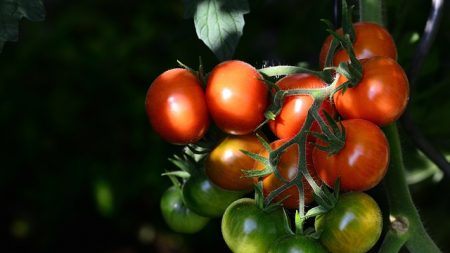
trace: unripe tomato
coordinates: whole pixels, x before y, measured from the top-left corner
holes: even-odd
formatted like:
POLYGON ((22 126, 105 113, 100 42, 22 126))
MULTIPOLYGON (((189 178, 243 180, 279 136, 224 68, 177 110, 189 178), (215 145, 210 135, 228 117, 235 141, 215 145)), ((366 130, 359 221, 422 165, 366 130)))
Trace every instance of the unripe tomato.
MULTIPOLYGON (((376 125, 366 120, 360 119, 342 120, 342 124, 345 129, 346 136, 343 148, 335 154, 330 154, 315 147, 312 154, 313 163, 317 173, 321 180, 330 187, 334 186, 336 180, 340 177, 340 188, 344 191, 365 191, 377 185, 382 179, 387 171, 389 160, 389 144, 382 130, 376 125)), ((322 146, 326 144, 319 140, 316 142, 322 146)))
POLYGON ((306 236, 300 235, 294 235, 290 236, 287 236, 280 239, 273 244, 269 249, 268 253, 327 253, 328 251, 316 240, 312 238, 306 236))
POLYGON ((197 232, 201 230, 208 222, 209 218, 204 217, 197 214, 185 206, 182 195, 181 191, 175 187, 172 186, 164 193, 161 199, 160 206, 163 217, 169 227, 173 230, 177 232, 182 233, 192 234, 197 232))
MULTIPOLYGON (((368 120, 380 126, 384 126, 393 122, 398 119, 406 108, 409 97, 409 86, 407 77, 401 66, 395 61, 386 57, 374 57, 369 59, 365 59, 361 61, 363 70, 362 77, 356 87, 348 88, 343 95, 342 91, 335 92, 334 99, 335 105, 337 110, 342 117, 346 119, 352 119, 359 118, 368 120)), ((348 79, 344 76, 340 75, 337 85, 342 85, 348 79)))
POLYGON ((176 68, 164 72, 153 81, 147 92, 145 103, 146 111, 152 128, 165 140, 170 143, 182 145, 195 142, 202 138, 208 129, 209 123, 209 117, 204 94, 200 81, 196 76, 186 69, 176 68))
POLYGON ((233 253, 258 253, 267 252, 271 244, 277 239, 288 235, 292 235, 286 214, 282 208, 278 208, 271 212, 265 212, 258 207, 253 199, 244 198, 233 202, 226 210, 223 216, 221 229, 223 237, 226 243, 233 253))
POLYGON ((248 156, 241 152, 241 150, 246 150, 253 153, 257 153, 264 148, 254 133, 249 135, 233 136, 229 136, 222 140, 220 144, 211 151, 205 162, 205 170, 208 177, 212 182, 223 189, 235 191, 241 191, 252 190, 256 180, 252 178, 245 178, 242 170, 251 170, 254 164, 254 160, 248 156))
MULTIPOLYGON (((286 97, 283 104, 282 109, 274 120, 269 121, 269 127, 276 136, 281 139, 295 136, 303 126, 309 110, 313 103, 313 98, 308 95, 297 95, 286 97)), ((276 84, 281 90, 300 89, 325 88, 327 84, 318 77, 314 75, 301 73, 303 74, 296 74, 287 76, 279 80, 276 84)), ((322 114, 324 109, 331 115, 335 114, 333 108, 328 100, 325 100, 318 111, 322 114)), ((320 130, 319 126, 315 121, 311 127, 312 132, 320 130)))
POLYGON ((217 126, 226 133, 237 135, 244 135, 252 132, 262 123, 265 118, 264 113, 268 104, 268 89, 257 70, 252 66, 244 62, 236 60, 231 60, 220 63, 212 70, 208 78, 206 92, 206 100, 212 117, 217 126))
MULTIPOLYGON (((385 56, 397 60, 397 51, 395 43, 392 37, 387 30, 378 24, 366 22, 353 23, 355 34, 355 38, 353 42, 353 48, 356 58, 360 60, 377 56, 385 56)), ((325 65, 326 55, 330 47, 332 39, 330 34, 326 39, 321 49, 320 53, 319 62, 322 69, 325 65)), ((341 49, 336 51, 333 60, 333 65, 338 66, 340 62, 345 62, 349 61, 349 57, 345 50, 341 49)), ((336 31, 340 35, 344 34, 343 33, 342 27, 336 31)))
MULTIPOLYGON (((298 145, 294 144, 286 149, 280 156, 278 164, 278 169, 282 177, 288 181, 293 181, 299 172, 298 167, 298 162, 299 158, 298 153, 298 145)), ((297 187, 295 186, 290 187, 274 198, 274 203, 283 200, 283 206, 290 209, 294 209, 299 208, 299 193, 297 187)), ((275 190, 285 184, 274 175, 276 174, 270 174, 263 179, 263 192, 265 197, 275 190)), ((316 173, 312 164, 311 153, 311 147, 309 143, 306 149, 306 158, 307 168, 311 176, 315 179, 316 183, 320 184, 320 180, 317 179, 316 173)), ((306 205, 313 201, 313 191, 311 187, 304 177, 302 179, 305 199, 304 200, 306 205)), ((289 140, 287 139, 275 140, 270 144, 271 148, 275 149, 279 147, 289 140)), ((264 169, 264 165, 256 160, 255 162, 255 170, 260 170, 264 169)), ((260 152, 261 156, 268 158, 268 151, 264 149, 260 152)))
POLYGON ((203 173, 195 175, 192 175, 183 186, 183 195, 186 206, 198 214, 207 217, 220 217, 228 206, 234 201, 242 197, 246 193, 242 192, 230 191, 221 188, 212 183, 203 173))
POLYGON ((320 232, 320 242, 332 253, 364 253, 373 247, 380 237, 382 229, 382 216, 380 208, 373 198, 362 192, 352 192, 341 195, 335 207, 331 210, 323 215, 316 217, 315 224, 316 231, 320 232))

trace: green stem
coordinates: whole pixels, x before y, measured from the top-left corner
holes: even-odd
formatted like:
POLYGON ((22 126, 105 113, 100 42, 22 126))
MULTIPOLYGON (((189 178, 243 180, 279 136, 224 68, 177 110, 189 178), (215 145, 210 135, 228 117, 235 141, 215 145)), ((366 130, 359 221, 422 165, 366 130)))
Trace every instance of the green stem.
MULTIPOLYGON (((414 253, 425 252, 430 253, 441 252, 425 230, 411 196, 406 180, 400 140, 396 123, 394 123, 383 128, 390 145, 390 164, 386 175, 383 180, 383 185, 386 191, 390 211, 389 218, 390 222, 388 231, 380 248, 380 253, 398 252, 404 244, 410 252, 414 253)), ((383 25, 382 8, 382 0, 359 0, 360 16, 360 20, 365 21, 374 22, 383 25)))

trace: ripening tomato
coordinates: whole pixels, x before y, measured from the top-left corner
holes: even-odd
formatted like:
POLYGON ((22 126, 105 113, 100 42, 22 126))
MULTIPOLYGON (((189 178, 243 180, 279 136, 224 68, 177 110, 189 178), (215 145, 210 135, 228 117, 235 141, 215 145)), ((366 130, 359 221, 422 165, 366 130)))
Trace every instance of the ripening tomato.
POLYGON ((191 176, 183 186, 182 190, 184 202, 188 208, 200 215, 207 217, 220 217, 231 203, 245 195, 245 192, 230 191, 221 188, 212 183, 203 173, 191 175, 191 176))
MULTIPOLYGON (((278 164, 278 170, 281 176, 288 181, 293 181, 299 172, 298 167, 298 145, 294 144, 287 148, 280 156, 278 164)), ((299 194, 297 186, 290 187, 274 198, 274 203, 283 200, 283 206, 290 209, 294 209, 299 208, 299 194)), ((284 183, 275 176, 275 174, 270 174, 263 179, 263 192, 266 197, 272 192, 283 185, 284 183)), ((317 179, 317 176, 312 164, 311 155, 311 146, 309 143, 306 149, 306 162, 308 171, 315 181, 320 185, 320 180, 317 179)), ((313 200, 313 191, 311 187, 303 176, 302 180, 305 199, 304 200, 305 204, 310 204, 313 200)), ((272 149, 276 149, 288 141, 288 139, 283 139, 272 142, 270 145, 272 149)), ((255 162, 255 170, 260 170, 264 169, 264 165, 256 160, 255 162)), ((264 149, 260 153, 260 155, 267 158, 268 156, 268 151, 264 149)))
MULTIPOLYGON (((389 160, 389 144, 382 130, 376 125, 369 121, 361 119, 352 119, 350 120, 343 120, 342 124, 345 129, 346 136, 343 148, 335 154, 330 154, 315 147, 312 153, 313 163, 317 173, 321 180, 330 187, 334 186, 336 180, 340 177, 340 188, 344 191, 365 191, 377 185, 382 179, 387 171, 389 160)), ((324 147, 324 142, 318 139, 317 143, 324 147)))
MULTIPOLYGON (((294 96, 289 96, 285 98, 281 111, 274 120, 269 121, 269 126, 273 133, 280 139, 293 137, 300 131, 305 121, 309 110, 313 103, 313 98, 308 95, 298 95, 294 96)), ((300 89, 305 89, 322 88, 326 87, 326 83, 317 76, 309 74, 302 73, 300 74, 295 74, 287 76, 279 80, 276 84, 281 90, 300 89)), ((325 100, 318 111, 323 114, 323 109, 331 115, 335 114, 333 108, 328 100, 325 100)), ((320 129, 318 124, 314 122, 311 128, 312 131, 319 131, 320 129)))
POLYGON ((326 253, 328 252, 317 240, 307 236, 301 235, 290 235, 292 236, 287 236, 280 239, 273 244, 269 249, 268 253, 326 253))
POLYGON ((200 81, 194 74, 185 69, 175 68, 164 72, 153 81, 147 92, 145 103, 146 111, 152 128, 165 140, 170 143, 182 145, 195 142, 202 138, 208 129, 209 123, 209 117, 204 94, 200 81))
MULTIPOLYGON (((398 119, 406 108, 409 97, 409 86, 407 77, 401 66, 395 61, 386 57, 375 57, 368 59, 361 60, 363 70, 362 77, 356 87, 349 88, 343 93, 339 90, 333 97, 337 111, 345 119, 359 118, 368 120, 380 126, 384 126, 393 122, 398 119)), ((342 85, 348 79, 344 76, 340 75, 337 85, 342 85)))
MULTIPOLYGON (((395 43, 392 37, 387 30, 378 24, 366 22, 353 23, 355 34, 355 39, 353 42, 353 49, 357 59, 364 59, 376 56, 385 56, 397 60, 397 51, 395 43)), ((320 53, 319 62, 322 69, 325 64, 326 56, 330 47, 332 39, 330 34, 326 39, 321 49, 320 53)), ((341 49, 336 51, 333 60, 333 65, 338 66, 340 62, 344 62, 349 61, 349 57, 345 50, 341 49)), ((342 35, 343 33, 342 27, 335 32, 342 35)))
POLYGON ((255 134, 235 136, 230 135, 220 142, 210 153, 206 159, 205 164, 205 171, 209 179, 218 186, 224 189, 235 191, 239 191, 252 190, 256 180, 252 178, 245 178, 242 170, 252 170, 255 161, 250 157, 244 154, 241 150, 246 150, 253 153, 259 153, 263 148, 263 146, 258 139, 255 134))
POLYGON ((271 244, 277 239, 288 235, 292 235, 286 214, 283 208, 280 207, 270 212, 264 211, 257 206, 255 200, 246 198, 242 198, 232 203, 226 210, 223 216, 221 228, 223 237, 226 243, 233 253, 258 253, 267 252, 271 244))
POLYGON ((244 62, 236 60, 231 60, 220 63, 212 70, 208 77, 206 92, 206 101, 212 117, 217 126, 226 133, 237 135, 242 135, 250 133, 256 129, 265 119, 264 113, 268 104, 268 89, 258 71, 252 66, 244 62))
POLYGON ((373 247, 380 237, 382 229, 382 216, 380 208, 373 198, 362 192, 352 192, 341 195, 334 208, 322 215, 316 217, 315 224, 316 231, 320 232, 320 241, 331 253, 364 253, 373 247))
POLYGON ((186 233, 190 234, 195 233, 201 230, 208 222, 209 218, 204 217, 197 214, 185 206, 183 199, 181 190, 173 186, 165 191, 161 199, 160 206, 163 217, 169 227, 173 230, 180 233, 186 233))

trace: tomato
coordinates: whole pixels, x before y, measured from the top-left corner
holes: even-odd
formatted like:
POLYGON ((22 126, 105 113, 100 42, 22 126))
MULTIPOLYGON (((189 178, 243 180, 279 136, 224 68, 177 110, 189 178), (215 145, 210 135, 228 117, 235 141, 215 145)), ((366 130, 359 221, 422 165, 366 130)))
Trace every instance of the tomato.
MULTIPOLYGON (((387 30, 378 24, 365 22, 353 23, 355 34, 355 38, 353 42, 353 49, 357 59, 364 59, 376 56, 385 56, 397 60, 397 51, 395 43, 392 37, 387 30)), ((319 62, 322 69, 325 65, 326 55, 330 47, 332 39, 330 34, 326 39, 321 49, 320 53, 319 62)), ((338 66, 340 62, 344 62, 349 61, 349 57, 345 50, 340 49, 336 51, 333 60, 333 65, 338 66)), ((342 27, 335 32, 341 35, 343 34, 342 27)))
POLYGON ((176 68, 164 72, 153 81, 147 92, 145 103, 146 111, 152 128, 165 140, 170 143, 182 145, 195 142, 202 138, 208 129, 209 123, 209 117, 204 94, 200 81, 196 76, 186 69, 176 68))
POLYGON ((380 237, 382 229, 382 216, 380 208, 373 198, 362 192, 352 192, 341 195, 336 205, 333 209, 321 216, 316 217, 315 225, 316 231, 320 232, 320 241, 331 253, 364 253, 374 246, 380 237))
POLYGON ((296 252, 301 253, 327 253, 328 251, 316 240, 312 238, 306 236, 300 235, 295 235, 291 236, 287 236, 276 241, 269 249, 268 253, 292 253, 296 252))
POLYGON ((191 176, 183 186, 183 193, 184 201, 187 207, 200 215, 207 217, 220 217, 228 206, 234 201, 242 197, 246 193, 225 190, 215 185, 203 174, 191 175, 191 176))
POLYGON ((160 206, 163 217, 169 227, 173 230, 177 232, 190 234, 195 233, 201 230, 208 222, 210 219, 199 215, 195 213, 185 206, 183 201, 182 194, 180 190, 173 186, 164 193, 161 199, 160 206))
POLYGON ((208 78, 206 92, 206 101, 212 117, 217 126, 226 133, 237 135, 242 135, 247 134, 255 130, 265 119, 264 113, 268 104, 268 89, 258 71, 252 66, 244 62, 235 60, 231 60, 220 63, 212 70, 208 78))
MULTIPOLYGON (((335 154, 329 154, 315 147, 312 153, 313 163, 318 175, 323 182, 332 188, 336 180, 340 177, 340 188, 344 191, 365 191, 377 185, 382 179, 387 171, 389 160, 389 144, 384 134, 380 128, 369 121, 361 119, 351 119, 342 121, 346 134, 345 143, 342 149, 335 154)), ((322 141, 318 140, 319 145, 326 145, 322 141)))
POLYGON ((206 159, 205 164, 205 170, 208 177, 214 184, 224 189, 235 191, 239 191, 252 190, 254 186, 255 180, 254 178, 245 178, 242 170, 251 170, 254 164, 254 160, 248 156, 241 152, 241 150, 246 150, 253 153, 260 153, 258 152, 264 148, 254 133, 249 135, 235 136, 229 136, 222 140, 221 143, 212 150, 206 159))
MULTIPOLYGON (((313 98, 308 95, 298 95, 294 96, 289 96, 285 98, 281 111, 274 120, 269 121, 269 126, 273 133, 280 139, 293 137, 300 131, 305 121, 309 110, 313 103, 313 98)), ((295 74, 284 77, 276 83, 281 90, 302 89, 323 88, 327 86, 321 79, 314 75, 308 74, 295 74)), ((331 115, 335 114, 329 100, 325 100, 318 111, 322 113, 324 109, 331 115)), ((320 129, 318 124, 315 121, 310 129, 314 131, 319 131, 320 129)))
MULTIPOLYGON (((338 91, 334 96, 334 100, 336 108, 340 115, 345 119, 360 118, 368 120, 380 126, 384 126, 393 122, 399 118, 405 109, 409 98, 409 86, 407 77, 401 66, 395 61, 386 57, 375 57, 361 61, 363 69, 362 78, 356 87, 347 89, 345 93, 338 91)), ((341 75, 337 85, 342 85, 348 79, 341 75)))
POLYGON ((221 229, 223 237, 226 243, 233 253, 257 253, 266 252, 272 243, 279 238, 293 233, 290 230, 286 214, 282 208, 278 208, 271 212, 266 212, 258 207, 253 199, 244 198, 233 202, 226 210, 223 216, 221 229))
MULTIPOLYGON (((292 181, 298 175, 298 145, 292 145, 285 150, 281 155, 278 164, 278 169, 282 177, 288 181, 292 181)), ((287 208, 294 209, 299 208, 299 194, 298 189, 295 185, 282 192, 274 198, 274 203, 284 199, 283 206, 287 208)), ((270 174, 263 179, 263 192, 265 196, 285 184, 274 175, 276 174, 270 174)), ((313 200, 313 191, 311 187, 308 183, 305 178, 302 178, 303 186, 305 197, 305 204, 310 204, 313 200)), ((306 149, 306 156, 307 168, 311 176, 315 179, 318 178, 312 165, 311 154, 311 147, 309 144, 306 149)), ((276 149, 289 140, 287 139, 275 140, 270 144, 272 149, 276 149)), ((264 169, 264 165, 256 160, 255 162, 255 170, 260 170, 264 169)), ((259 153, 264 157, 268 157, 268 153, 265 149, 259 153)), ((320 185, 320 180, 314 180, 320 185)))

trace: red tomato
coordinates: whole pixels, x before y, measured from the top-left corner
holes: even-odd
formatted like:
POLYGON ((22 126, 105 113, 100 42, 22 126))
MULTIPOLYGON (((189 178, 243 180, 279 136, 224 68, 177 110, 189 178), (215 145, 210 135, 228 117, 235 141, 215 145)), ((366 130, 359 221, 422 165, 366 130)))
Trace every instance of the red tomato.
MULTIPOLYGON (((269 121, 269 127, 276 136, 281 139, 294 137, 300 130, 302 128, 307 116, 309 110, 313 102, 313 98, 308 95, 297 95, 295 96, 289 96, 285 98, 281 111, 274 120, 269 121)), ((321 79, 314 75, 308 74, 295 74, 284 77, 277 82, 278 87, 282 90, 299 89, 324 88, 327 85, 321 79)), ((328 100, 325 100, 322 104, 320 110, 321 114, 325 110, 331 115, 335 114, 333 108, 328 100)), ((315 121, 310 129, 314 131, 319 131, 320 129, 318 124, 315 121)))
MULTIPOLYGON (((392 37, 386 29, 379 25, 374 23, 359 22, 353 24, 355 32, 355 38, 353 42, 353 48, 357 59, 361 59, 370 58, 376 56, 385 56, 397 60, 397 51, 395 43, 392 37)), ((324 67, 327 53, 331 44, 332 38, 330 34, 326 39, 321 49, 320 53, 319 62, 322 69, 324 67)), ((333 65, 338 66, 340 62, 345 62, 349 60, 349 56, 345 51, 341 49, 336 51, 333 60, 333 65)), ((342 27, 335 32, 341 35, 343 34, 342 27)))
MULTIPOLYGON (((282 177, 288 181, 292 181, 298 174, 298 145, 295 144, 287 148, 281 155, 278 164, 278 169, 282 177)), ((283 206, 287 208, 294 209, 299 208, 299 194, 296 186, 292 186, 284 191, 276 197, 274 198, 274 202, 278 202, 285 198, 286 198, 283 202, 283 206)), ((276 174, 271 174, 263 179, 263 192, 266 197, 270 193, 285 184, 274 175, 276 174)), ((311 147, 309 144, 306 148, 306 156, 307 168, 311 176, 315 179, 316 183, 320 184, 312 164, 311 155, 311 147)), ((310 204, 313 200, 313 190, 304 177, 302 179, 305 197, 305 204, 310 204)), ((272 149, 276 149, 289 140, 287 139, 282 139, 273 142, 270 144, 272 149)), ((264 165, 256 160, 254 170, 260 170, 264 169, 264 165)), ((264 157, 268 157, 268 153, 265 149, 259 153, 264 157)))
POLYGON ((264 113, 268 104, 268 88, 262 80, 262 77, 254 67, 244 62, 235 60, 223 62, 215 67, 210 74, 208 78, 206 93, 206 99, 212 118, 220 129, 227 133, 237 135, 242 135, 250 133, 255 130, 258 125, 262 123, 265 118, 264 113))
POLYGON ((146 111, 151 125, 155 131, 165 140, 170 143, 182 145, 195 142, 202 138, 208 129, 209 123, 209 118, 204 93, 199 80, 196 76, 186 69, 176 68, 164 72, 153 81, 147 92, 145 103, 146 111))
MULTIPOLYGON (((387 171, 389 160, 389 144, 384 134, 378 126, 366 120, 360 119, 342 120, 346 133, 345 145, 337 154, 329 154, 316 147, 313 150, 312 156, 314 166, 318 175, 323 182, 332 188, 336 180, 340 178, 341 191, 365 191, 377 185, 382 179, 387 171)), ((317 140, 318 145, 326 145, 321 140, 317 140)))
MULTIPOLYGON (((336 108, 340 115, 347 119, 360 118, 368 120, 380 126, 383 126, 391 123, 399 118, 405 109, 409 98, 409 87, 408 80, 401 66, 395 61, 390 58, 384 57, 375 57, 362 60, 363 74, 361 80, 356 87, 347 89, 343 95, 341 90, 334 95, 334 100, 336 108)), ((344 75, 340 75, 337 85, 341 85, 348 80, 344 75)))
POLYGON ((241 170, 251 170, 254 164, 254 160, 240 151, 242 150, 246 150, 253 153, 259 153, 263 146, 254 134, 248 134, 250 135, 232 136, 228 136, 216 147, 212 151, 207 158, 205 164, 205 170, 207 175, 212 182, 223 189, 237 191, 253 189, 255 182, 255 178, 245 178, 241 170))

